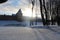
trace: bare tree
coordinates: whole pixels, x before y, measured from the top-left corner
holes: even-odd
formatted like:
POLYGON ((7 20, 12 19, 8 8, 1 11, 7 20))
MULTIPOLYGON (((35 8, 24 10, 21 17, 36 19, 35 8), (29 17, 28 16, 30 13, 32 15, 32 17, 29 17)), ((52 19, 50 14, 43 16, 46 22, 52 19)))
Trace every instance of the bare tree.
POLYGON ((42 9, 43 11, 42 6, 43 8, 42 4, 42 0, 39 0, 40 4, 40 8, 41 14, 43 25, 45 25, 45 21, 44 16, 42 9))

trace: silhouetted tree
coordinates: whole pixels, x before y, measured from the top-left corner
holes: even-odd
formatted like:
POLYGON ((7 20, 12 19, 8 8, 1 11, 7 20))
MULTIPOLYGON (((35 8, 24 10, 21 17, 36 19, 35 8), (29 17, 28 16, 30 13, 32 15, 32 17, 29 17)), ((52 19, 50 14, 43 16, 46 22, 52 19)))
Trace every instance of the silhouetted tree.
POLYGON ((43 6, 45 11, 44 15, 45 13, 45 17, 46 25, 50 25, 50 20, 48 15, 50 14, 48 12, 47 14, 47 9, 46 5, 45 0, 43 0, 43 6))
POLYGON ((57 6, 56 4, 57 8, 56 6, 57 10, 57 23, 60 27, 60 0, 57 0, 57 6))
POLYGON ((42 4, 42 0, 39 0, 40 4, 40 10, 42 19, 43 25, 45 25, 45 21, 43 12, 42 9, 43 11, 42 6, 43 8, 42 4))

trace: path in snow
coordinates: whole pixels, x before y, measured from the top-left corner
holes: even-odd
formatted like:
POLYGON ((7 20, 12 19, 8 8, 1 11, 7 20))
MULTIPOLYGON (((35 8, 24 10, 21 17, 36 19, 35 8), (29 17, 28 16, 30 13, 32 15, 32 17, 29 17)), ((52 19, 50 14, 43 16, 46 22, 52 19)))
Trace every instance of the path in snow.
POLYGON ((43 28, 41 29, 42 28, 37 29, 39 28, 35 28, 23 27, 0 27, 0 40, 60 40, 60 34, 57 33, 51 30, 43 28))

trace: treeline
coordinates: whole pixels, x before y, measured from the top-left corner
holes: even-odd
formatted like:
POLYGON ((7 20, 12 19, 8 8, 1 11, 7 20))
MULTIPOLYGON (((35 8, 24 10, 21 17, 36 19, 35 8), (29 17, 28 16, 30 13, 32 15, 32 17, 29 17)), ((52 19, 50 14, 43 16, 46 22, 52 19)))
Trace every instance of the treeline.
POLYGON ((60 25, 60 0, 47 0, 49 1, 43 0, 39 0, 40 4, 40 10, 43 23, 43 25, 60 25))
POLYGON ((60 25, 60 0, 38 0, 34 1, 36 0, 31 0, 32 6, 32 13, 35 5, 35 3, 38 3, 35 1, 40 1, 38 2, 40 3, 35 6, 40 5, 40 11, 42 19, 43 25, 60 25))
POLYGON ((6 15, 0 15, 0 20, 17 20, 16 16, 6 15))

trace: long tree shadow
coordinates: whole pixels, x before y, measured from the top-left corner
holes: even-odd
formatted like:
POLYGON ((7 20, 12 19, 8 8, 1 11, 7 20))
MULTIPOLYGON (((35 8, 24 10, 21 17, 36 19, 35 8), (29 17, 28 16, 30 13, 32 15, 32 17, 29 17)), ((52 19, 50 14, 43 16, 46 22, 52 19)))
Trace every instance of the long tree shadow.
MULTIPOLYGON (((60 34, 60 32, 57 32, 60 30, 55 27, 51 26, 37 26, 35 27, 30 27, 32 28, 43 29, 47 29, 59 34, 60 34), (55 28, 55 29, 54 30, 54 28, 55 28)), ((57 27, 58 27, 58 26, 57 25, 57 27)))
POLYGON ((53 29, 54 27, 47 26, 49 27, 46 29, 48 29, 56 33, 60 34, 60 32, 57 31, 59 30, 54 30, 57 28, 53 29))

